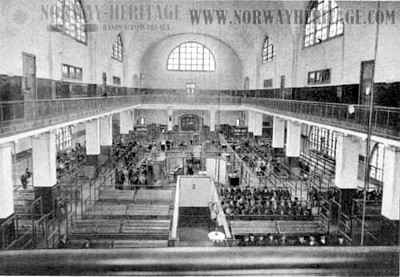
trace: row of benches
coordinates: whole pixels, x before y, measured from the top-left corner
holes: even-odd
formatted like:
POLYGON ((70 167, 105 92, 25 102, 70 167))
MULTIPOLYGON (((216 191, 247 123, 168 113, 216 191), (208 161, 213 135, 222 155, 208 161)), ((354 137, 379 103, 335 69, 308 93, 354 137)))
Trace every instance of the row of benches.
POLYGON ((87 210, 86 215, 88 217, 102 217, 106 218, 113 217, 149 217, 165 217, 169 216, 170 205, 150 204, 121 204, 117 203, 97 202, 94 206, 87 210))
POLYGON ((117 190, 111 189, 109 190, 101 190, 99 196, 99 200, 110 201, 130 201, 138 203, 143 203, 147 202, 156 203, 164 203, 169 204, 172 200, 172 190, 151 190, 139 189, 138 191, 124 190, 117 190))
POLYGON ((95 237, 98 238, 102 237, 106 238, 111 236, 115 238, 129 238, 133 239, 152 238, 160 239, 160 237, 168 239, 170 220, 102 220, 86 219, 84 220, 79 220, 72 223, 72 236, 77 238, 78 237, 90 239, 95 237))
POLYGON ((298 235, 321 234, 325 234, 327 231, 322 224, 318 221, 231 221, 230 223, 233 235, 258 234, 270 234, 293 235, 298 235))

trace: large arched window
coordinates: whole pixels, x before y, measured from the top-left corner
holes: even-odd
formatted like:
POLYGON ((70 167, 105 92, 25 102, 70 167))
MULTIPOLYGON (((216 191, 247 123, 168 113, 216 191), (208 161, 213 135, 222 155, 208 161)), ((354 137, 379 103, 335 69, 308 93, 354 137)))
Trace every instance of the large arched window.
POLYGON ((379 183, 383 183, 383 172, 384 162, 385 148, 384 144, 380 143, 379 143, 375 145, 371 154, 370 161, 370 177, 374 180, 379 183))
POLYGON ((267 36, 264 41, 262 52, 262 63, 267 63, 267 62, 272 60, 274 56, 274 47, 272 43, 271 42, 270 38, 267 36))
POLYGON ((121 34, 118 34, 117 38, 113 44, 112 51, 112 58, 113 58, 121 62, 123 61, 123 45, 122 38, 121 34))
POLYGON ((304 44, 305 47, 311 46, 315 44, 318 44, 326 40, 343 34, 343 18, 340 18, 338 5, 335 0, 320 0, 311 2, 307 19, 305 27, 304 44))
POLYGON ((72 148, 72 132, 73 128, 72 126, 68 126, 68 127, 57 129, 56 134, 56 146, 58 151, 64 151, 69 149, 72 148))
POLYGON ((210 72, 215 71, 216 65, 215 58, 212 52, 202 44, 195 42, 185 42, 173 49, 168 58, 167 65, 167 69, 171 71, 197 71, 210 72))
POLYGON ((336 155, 337 140, 337 136, 335 132, 328 129, 322 128, 316 126, 312 126, 310 132, 308 140, 309 145, 309 149, 323 155, 328 158, 335 159, 336 155))
POLYGON ((86 20, 84 11, 80 0, 57 0, 57 4, 52 17, 52 24, 59 30, 72 37, 78 41, 83 43, 87 43, 86 24, 86 20))

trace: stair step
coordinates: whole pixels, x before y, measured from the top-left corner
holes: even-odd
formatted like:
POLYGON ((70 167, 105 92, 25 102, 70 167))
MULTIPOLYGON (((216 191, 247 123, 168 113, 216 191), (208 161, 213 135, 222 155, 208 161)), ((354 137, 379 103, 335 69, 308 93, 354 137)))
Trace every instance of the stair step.
POLYGON ((113 242, 114 249, 115 248, 158 248, 167 247, 168 245, 168 241, 166 240, 117 240, 113 242))

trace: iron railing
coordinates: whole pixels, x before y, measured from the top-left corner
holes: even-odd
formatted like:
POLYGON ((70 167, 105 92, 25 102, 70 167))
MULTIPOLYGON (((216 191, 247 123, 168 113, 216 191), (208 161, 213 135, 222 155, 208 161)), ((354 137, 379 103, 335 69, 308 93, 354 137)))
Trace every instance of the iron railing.
MULTIPOLYGON (((184 105, 228 105, 257 108, 269 112, 324 124, 335 126, 360 132, 366 132, 369 111, 367 106, 317 102, 259 98, 245 98, 221 95, 217 96, 197 96, 165 93, 158 95, 154 94, 144 95, 90 98, 82 98, 47 100, 29 101, 18 101, 0 102, 0 135, 8 135, 54 124, 62 123, 95 115, 141 104, 184 105)), ((400 108, 394 108, 375 106, 373 113, 373 135, 382 136, 394 139, 400 139, 400 108)))

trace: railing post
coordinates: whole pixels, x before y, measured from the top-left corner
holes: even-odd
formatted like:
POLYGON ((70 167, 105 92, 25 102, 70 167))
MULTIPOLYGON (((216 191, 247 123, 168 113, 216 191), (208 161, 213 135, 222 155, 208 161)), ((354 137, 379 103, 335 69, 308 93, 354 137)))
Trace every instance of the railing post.
POLYGON ((84 205, 83 200, 83 183, 81 183, 80 190, 81 188, 80 194, 81 192, 80 196, 81 204, 81 220, 83 216, 83 203, 84 205))

